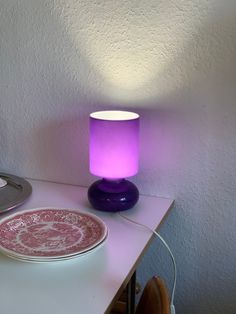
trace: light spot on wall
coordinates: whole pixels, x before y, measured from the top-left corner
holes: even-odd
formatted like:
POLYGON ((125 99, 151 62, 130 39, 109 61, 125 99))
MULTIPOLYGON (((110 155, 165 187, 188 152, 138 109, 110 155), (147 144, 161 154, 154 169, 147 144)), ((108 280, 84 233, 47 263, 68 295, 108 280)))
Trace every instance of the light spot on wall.
POLYGON ((181 84, 182 77, 177 77, 178 83, 174 82, 175 87, 160 82, 160 88, 156 89, 157 81, 161 80, 177 60, 179 53, 194 32, 197 24, 207 16, 206 12, 207 3, 195 5, 192 1, 185 1, 184 7, 174 5, 171 1, 145 1, 140 2, 120 1, 99 1, 85 2, 81 1, 75 4, 74 0, 60 0, 60 4, 53 8, 74 44, 96 71, 101 75, 103 82, 101 89, 103 94, 114 101, 118 100, 123 102, 149 99, 153 97, 160 98, 163 94, 167 94, 181 84), (200 5, 202 14, 200 19, 198 14, 200 5), (173 4, 168 6, 168 2, 173 4))

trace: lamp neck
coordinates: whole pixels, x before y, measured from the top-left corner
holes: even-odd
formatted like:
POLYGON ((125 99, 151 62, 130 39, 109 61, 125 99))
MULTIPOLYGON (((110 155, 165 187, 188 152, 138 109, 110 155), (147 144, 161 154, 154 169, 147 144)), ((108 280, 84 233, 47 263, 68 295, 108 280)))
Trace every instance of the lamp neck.
POLYGON ((118 179, 103 178, 102 181, 108 182, 112 183, 117 184, 124 182, 126 180, 124 178, 118 179))

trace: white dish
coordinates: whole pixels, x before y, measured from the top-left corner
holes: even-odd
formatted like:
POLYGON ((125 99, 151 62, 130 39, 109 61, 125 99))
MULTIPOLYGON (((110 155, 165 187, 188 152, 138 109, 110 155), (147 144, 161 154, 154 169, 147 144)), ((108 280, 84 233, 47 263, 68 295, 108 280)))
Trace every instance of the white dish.
POLYGON ((6 256, 12 259, 23 262, 36 263, 48 263, 57 262, 61 262, 77 258, 80 258, 88 255, 92 253, 94 253, 103 247, 106 241, 105 242, 106 238, 104 241, 94 248, 90 250, 83 253, 73 255, 65 257, 48 259, 39 258, 41 259, 30 258, 17 256, 16 255, 4 254, 6 256))
POLYGON ((68 258, 76 256, 85 253, 94 249, 106 239, 108 231, 104 222, 96 216, 89 213, 79 212, 78 210, 70 209, 46 208, 39 208, 31 210, 25 210, 7 217, 0 221, 0 251, 6 255, 20 259, 29 260, 40 260, 44 261, 68 258))

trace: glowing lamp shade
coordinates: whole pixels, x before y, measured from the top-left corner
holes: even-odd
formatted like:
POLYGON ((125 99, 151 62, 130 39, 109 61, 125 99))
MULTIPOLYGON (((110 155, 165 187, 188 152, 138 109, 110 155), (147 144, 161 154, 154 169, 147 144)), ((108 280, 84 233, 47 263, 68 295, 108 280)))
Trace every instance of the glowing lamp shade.
POLYGON ((135 175, 138 171, 138 143, 139 117, 137 114, 123 111, 107 111, 103 112, 97 112, 90 115, 90 172, 97 176, 110 179, 116 179, 129 177, 135 175))
POLYGON ((95 175, 104 179, 97 181, 89 188, 88 195, 90 202, 96 209, 110 211, 115 211, 124 210, 133 207, 138 199, 138 191, 135 185, 124 179, 135 175, 138 171, 139 143, 139 114, 126 111, 98 111, 90 114, 90 172, 95 175))

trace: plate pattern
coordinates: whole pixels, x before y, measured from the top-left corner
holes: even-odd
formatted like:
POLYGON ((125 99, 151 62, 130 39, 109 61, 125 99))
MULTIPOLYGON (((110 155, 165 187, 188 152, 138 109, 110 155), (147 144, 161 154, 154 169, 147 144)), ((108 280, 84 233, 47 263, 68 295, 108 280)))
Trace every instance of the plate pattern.
POLYGON ((94 215, 74 211, 66 209, 36 209, 38 210, 26 211, 11 216, 0 222, 0 249, 14 255, 33 257, 59 257, 68 256, 88 251, 97 245, 105 239, 107 232, 105 224, 99 218, 94 215))

